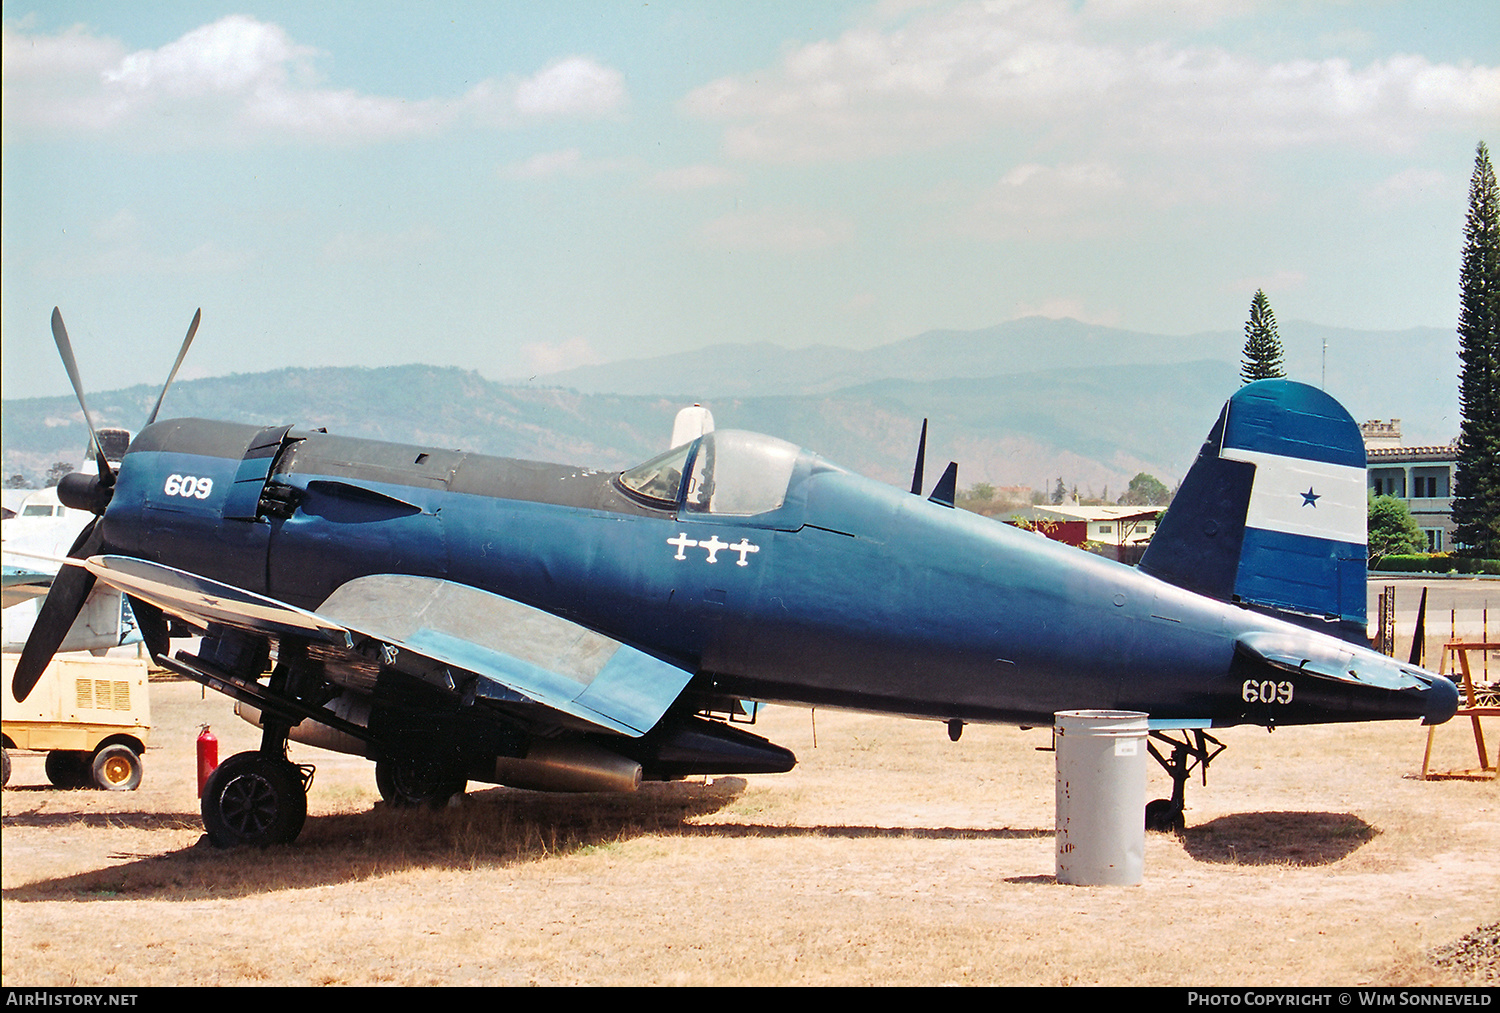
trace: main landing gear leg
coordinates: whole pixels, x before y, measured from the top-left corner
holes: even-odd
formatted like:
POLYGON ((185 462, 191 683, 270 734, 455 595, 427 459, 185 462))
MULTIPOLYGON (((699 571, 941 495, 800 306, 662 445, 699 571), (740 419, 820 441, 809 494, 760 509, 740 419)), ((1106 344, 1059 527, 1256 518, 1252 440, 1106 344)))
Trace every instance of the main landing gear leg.
POLYGON ((1181 738, 1175 738, 1167 732, 1151 731, 1150 737, 1172 746, 1170 760, 1152 743, 1147 742, 1150 753, 1173 780, 1173 791, 1171 799, 1156 799, 1147 804, 1145 811, 1145 829, 1149 831, 1180 833, 1185 829, 1185 784, 1195 768, 1200 768, 1205 785, 1208 766, 1226 747, 1201 729, 1191 729, 1180 732, 1181 738))
MULTIPOLYGON (((249 845, 262 847, 290 842, 298 836, 307 817, 307 791, 312 781, 312 766, 300 767, 286 758, 287 739, 291 724, 287 719, 265 712, 260 750, 235 754, 220 765, 205 783, 201 806, 205 828, 212 843, 221 848, 249 845)), ((272 675, 270 689, 284 693, 302 653, 283 644, 283 656, 272 675)))

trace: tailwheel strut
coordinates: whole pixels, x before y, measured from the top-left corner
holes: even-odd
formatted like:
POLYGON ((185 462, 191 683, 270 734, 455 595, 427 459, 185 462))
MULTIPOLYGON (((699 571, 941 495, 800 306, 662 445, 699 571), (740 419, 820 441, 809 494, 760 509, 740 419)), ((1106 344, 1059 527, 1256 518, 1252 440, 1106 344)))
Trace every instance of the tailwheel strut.
POLYGON ((1179 731, 1180 738, 1163 731, 1150 731, 1150 738, 1171 745, 1170 759, 1152 742, 1148 742, 1148 751, 1173 780, 1173 790, 1171 799, 1156 799, 1147 804, 1145 811, 1145 829, 1158 832, 1179 833, 1185 828, 1185 784, 1195 769, 1200 769, 1204 785, 1209 764, 1226 748, 1224 744, 1199 728, 1179 731))

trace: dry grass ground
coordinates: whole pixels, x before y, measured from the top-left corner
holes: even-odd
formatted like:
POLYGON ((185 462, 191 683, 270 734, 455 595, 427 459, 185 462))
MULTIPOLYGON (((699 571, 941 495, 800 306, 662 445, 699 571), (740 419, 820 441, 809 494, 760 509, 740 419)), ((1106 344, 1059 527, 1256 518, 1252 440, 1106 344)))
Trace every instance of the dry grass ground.
MULTIPOLYGON (((391 811, 378 805, 370 763, 294 746, 294 758, 319 764, 306 829, 294 847, 222 853, 203 846, 193 786, 193 739, 200 723, 212 723, 224 755, 255 745, 259 734, 228 714, 228 702, 189 683, 156 683, 152 693, 157 725, 141 791, 125 794, 45 789, 41 757, 20 756, 3 805, 0 977, 6 985, 317 984, 1474 984, 1495 973, 1491 954, 1471 973, 1439 963, 1444 949, 1500 915, 1500 790, 1494 782, 1417 781, 1425 732, 1413 724, 1224 732, 1230 749, 1189 792, 1188 832, 1181 838, 1149 834, 1140 888, 1061 887, 1053 880, 1053 761, 1047 732, 971 726, 955 745, 938 724, 828 712, 809 712, 773 708, 758 729, 797 752, 802 763, 789 775, 654 785, 633 796, 556 797, 480 786, 459 805, 436 814, 391 811)), ((1467 723, 1439 730, 1437 769, 1476 765, 1467 723)), ((1153 795, 1167 786, 1153 767, 1153 795)))

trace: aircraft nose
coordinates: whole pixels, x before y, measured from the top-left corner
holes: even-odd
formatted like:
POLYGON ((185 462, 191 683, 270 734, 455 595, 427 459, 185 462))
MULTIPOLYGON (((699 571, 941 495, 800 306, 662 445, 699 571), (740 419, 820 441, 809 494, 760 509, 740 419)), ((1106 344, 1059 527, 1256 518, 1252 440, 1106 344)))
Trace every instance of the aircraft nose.
POLYGON ((1457 709, 1459 700, 1458 690, 1454 682, 1442 676, 1433 675, 1431 679, 1430 687, 1424 692, 1426 707, 1423 723, 1430 725, 1444 723, 1453 717, 1457 709))

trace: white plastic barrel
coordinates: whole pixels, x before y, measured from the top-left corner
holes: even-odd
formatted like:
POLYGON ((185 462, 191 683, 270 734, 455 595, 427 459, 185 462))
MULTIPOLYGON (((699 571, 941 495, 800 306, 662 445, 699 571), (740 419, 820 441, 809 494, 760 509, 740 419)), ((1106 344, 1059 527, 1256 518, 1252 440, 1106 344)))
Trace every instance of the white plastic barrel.
POLYGON ((1148 720, 1147 713, 1130 711, 1079 710, 1058 712, 1054 715, 1056 738, 1056 876, 1059 883, 1075 885, 1140 885, 1143 876, 1144 830, 1148 720))

